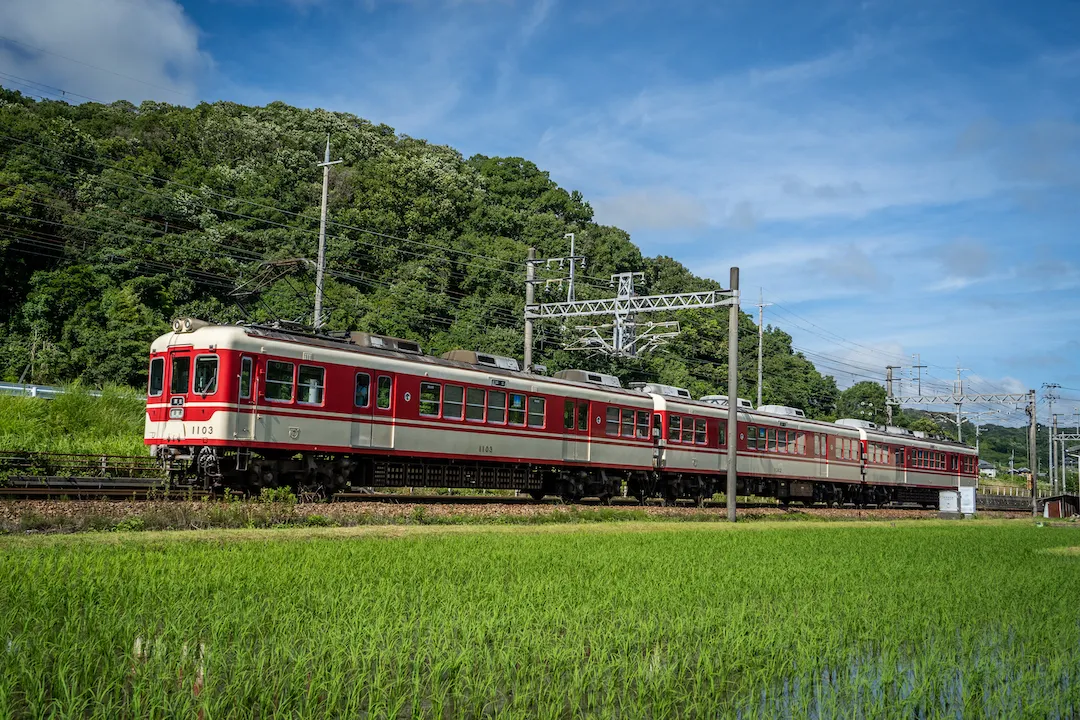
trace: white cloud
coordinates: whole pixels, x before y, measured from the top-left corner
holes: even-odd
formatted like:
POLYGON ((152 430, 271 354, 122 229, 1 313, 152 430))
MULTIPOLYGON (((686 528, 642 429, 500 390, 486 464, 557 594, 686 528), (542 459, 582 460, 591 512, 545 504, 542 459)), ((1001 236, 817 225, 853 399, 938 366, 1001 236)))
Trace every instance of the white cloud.
POLYGON ((0 40, 0 65, 11 74, 107 102, 124 99, 136 102, 146 99, 189 104, 195 102, 198 77, 212 66, 209 56, 199 49, 197 29, 179 4, 170 0, 6 0, 0 6, 0 34, 15 42, 0 40))
POLYGON ((700 227, 706 225, 706 209, 703 203, 695 197, 662 189, 642 189, 607 197, 597 198, 593 203, 597 222, 614 225, 629 231, 648 229, 680 229, 700 227))

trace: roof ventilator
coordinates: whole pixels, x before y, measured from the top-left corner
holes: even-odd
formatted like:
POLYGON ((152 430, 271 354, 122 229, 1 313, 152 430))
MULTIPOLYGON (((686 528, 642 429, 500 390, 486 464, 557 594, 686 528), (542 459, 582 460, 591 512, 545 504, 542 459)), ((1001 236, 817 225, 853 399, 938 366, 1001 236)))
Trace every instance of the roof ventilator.
POLYGON ((806 417, 803 410, 787 406, 777 405, 763 405, 758 408, 758 412, 766 414, 804 418, 806 417))
POLYGON ((621 382, 617 376, 577 369, 568 369, 559 371, 554 374, 554 378, 577 382, 602 385, 608 387, 621 388, 621 382))
POLYGON ((513 358, 478 352, 458 349, 447 352, 442 355, 443 359, 511 371, 520 372, 521 368, 517 360, 513 358))
POLYGON ((349 341, 356 346, 380 349, 418 355, 422 355, 423 351, 417 342, 393 337, 364 332, 349 332, 349 341))

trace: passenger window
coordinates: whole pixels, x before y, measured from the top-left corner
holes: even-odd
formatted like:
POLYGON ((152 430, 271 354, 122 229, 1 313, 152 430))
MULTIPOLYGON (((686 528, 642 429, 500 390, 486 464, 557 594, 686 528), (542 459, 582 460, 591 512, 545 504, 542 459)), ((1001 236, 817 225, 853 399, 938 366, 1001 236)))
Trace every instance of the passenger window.
POLYGON ((682 420, 682 426, 681 441, 684 443, 694 443, 694 419, 689 417, 684 417, 682 420))
POLYGON ((637 422, 637 438, 646 439, 649 437, 649 413, 645 411, 638 411, 636 416, 637 422))
POLYGON ((272 401, 291 402, 293 395, 294 367, 292 363, 269 360, 266 367, 266 398, 272 401))
POLYGON ((571 400, 564 400, 564 429, 569 430, 573 430, 575 421, 575 403, 571 400))
POLYGON ((300 365, 298 375, 298 400, 303 403, 310 404, 322 404, 324 392, 325 368, 321 367, 300 365))
POLYGON ((445 390, 443 414, 443 418, 459 420, 462 418, 464 397, 464 389, 462 386, 450 385, 446 385, 445 390))
POLYGON ((366 373, 357 373, 356 378, 354 396, 354 406, 364 408, 368 406, 370 399, 370 375, 366 373))
POLYGON ((586 431, 588 428, 588 406, 587 402, 580 402, 578 405, 578 414, 577 419, 579 431, 586 431))
POLYGON ((718 428, 719 432, 719 446, 726 446, 726 429, 722 423, 718 428))
POLYGON ((669 415, 668 426, 668 437, 669 441, 678 442, 680 441, 681 418, 679 416, 669 415))
POLYGON ((151 360, 150 366, 148 395, 154 397, 162 395, 164 386, 164 359, 159 357, 151 360))
POLYGON ((707 442, 707 424, 705 419, 697 419, 695 422, 695 444, 705 445, 707 442))
POLYGON ((506 393, 503 391, 497 391, 493 390, 488 392, 488 403, 487 422, 497 424, 504 424, 506 415, 506 393))
POLYGON ((508 416, 509 424, 514 425, 525 425, 526 419, 526 396, 523 394, 511 393, 509 396, 509 407, 508 416))
POLYGON ((188 391, 190 376, 190 357, 173 357, 172 361, 170 389, 172 394, 186 394, 188 391))
POLYGON ((772 452, 776 452, 777 447, 776 429, 767 429, 767 450, 772 452))
POLYGON ((796 450, 797 454, 801 455, 805 455, 805 435, 801 433, 798 433, 796 443, 797 443, 796 450))
POLYGON ((781 453, 788 453, 788 444, 787 431, 779 430, 777 433, 777 451, 781 453))
POLYGON ((484 420, 485 397, 485 390, 477 388, 468 388, 466 392, 466 420, 479 422, 484 420))
POLYGON ((619 408, 615 407, 608 407, 606 410, 606 414, 605 433, 610 436, 617 436, 619 433, 619 408))
POLYGON ((241 361, 241 369, 239 381, 239 395, 240 399, 249 399, 251 395, 251 388, 253 361, 251 357, 243 357, 241 361))
POLYGON ((529 396, 528 401, 528 425, 531 427, 543 428, 545 425, 546 399, 542 397, 529 396))
POLYGON ((895 465, 898 467, 902 467, 904 463, 904 453, 903 449, 896 449, 895 452, 895 465))
POLYGON ((440 413, 442 387, 439 384, 422 382, 420 386, 419 413, 421 416, 438 417, 440 413))
POLYGON ((752 450, 757 449, 757 438, 756 434, 757 430, 755 426, 749 426, 747 430, 747 448, 752 450))
POLYGON ((633 437, 634 433, 634 425, 635 417, 634 410, 630 409, 623 409, 621 412, 621 435, 625 437, 633 437))
POLYGON ((377 383, 377 391, 376 404, 378 409, 390 409, 392 400, 392 378, 388 376, 379 376, 377 383))

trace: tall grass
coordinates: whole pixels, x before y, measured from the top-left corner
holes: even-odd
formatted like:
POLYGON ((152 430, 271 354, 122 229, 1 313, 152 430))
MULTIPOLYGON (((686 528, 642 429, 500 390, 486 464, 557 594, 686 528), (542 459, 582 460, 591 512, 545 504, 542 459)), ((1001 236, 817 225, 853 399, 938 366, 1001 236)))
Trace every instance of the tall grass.
POLYGON ((1076 531, 1019 524, 920 525, 658 526, 654 531, 497 531, 344 538, 262 535, 255 541, 233 541, 223 534, 204 541, 131 535, 116 541, 0 538, 0 716, 69 717, 625 717, 1075 717, 1079 712, 1080 556, 1047 552, 1052 547, 1077 544, 1076 531))
POLYGON ((145 402, 136 391, 126 387, 112 386, 104 388, 100 397, 91 396, 82 386, 73 385, 63 394, 52 400, 19 396, 0 395, 0 450, 19 450, 63 453, 129 455, 142 455, 148 453, 143 441, 145 402))

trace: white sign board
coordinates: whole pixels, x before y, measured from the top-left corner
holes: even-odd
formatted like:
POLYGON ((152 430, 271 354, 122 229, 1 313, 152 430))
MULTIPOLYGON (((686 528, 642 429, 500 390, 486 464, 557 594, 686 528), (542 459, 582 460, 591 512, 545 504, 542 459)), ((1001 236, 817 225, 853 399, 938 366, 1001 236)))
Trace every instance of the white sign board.
POLYGON ((976 511, 976 500, 975 493, 976 489, 973 487, 962 487, 959 491, 959 496, 960 512, 966 515, 973 515, 976 511))
POLYGON ((941 512, 955 513, 959 512, 959 499, 957 491, 940 491, 939 496, 939 508, 941 512))

